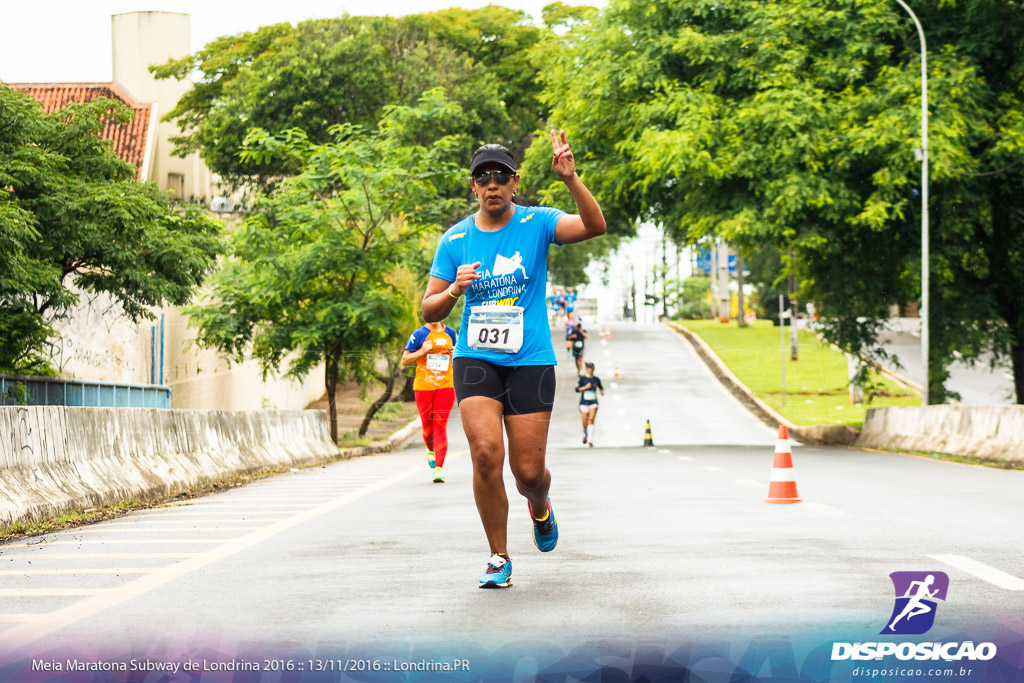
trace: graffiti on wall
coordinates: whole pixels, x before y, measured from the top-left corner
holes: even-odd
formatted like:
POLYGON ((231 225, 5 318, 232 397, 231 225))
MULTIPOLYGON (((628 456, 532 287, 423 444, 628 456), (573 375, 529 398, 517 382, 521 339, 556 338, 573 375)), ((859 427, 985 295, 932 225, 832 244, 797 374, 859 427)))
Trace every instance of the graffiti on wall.
POLYGON ((140 338, 140 325, 132 322, 125 314, 120 304, 107 293, 80 292, 78 304, 50 321, 59 335, 50 341, 50 356, 55 367, 65 376, 87 379, 127 382, 135 382, 141 379, 139 367, 142 353, 140 338))

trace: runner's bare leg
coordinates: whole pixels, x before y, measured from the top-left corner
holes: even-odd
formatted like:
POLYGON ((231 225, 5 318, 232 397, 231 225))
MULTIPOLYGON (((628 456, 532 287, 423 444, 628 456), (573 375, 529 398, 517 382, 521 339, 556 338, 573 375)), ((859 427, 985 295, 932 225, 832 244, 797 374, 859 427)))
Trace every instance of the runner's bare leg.
POLYGON ((539 412, 525 415, 505 415, 504 420, 509 442, 509 463, 519 491, 529 502, 534 513, 541 514, 546 508, 546 502, 551 481, 550 471, 545 466, 546 448, 551 412, 539 412))
POLYGON ((491 553, 507 554, 507 534, 508 502, 503 478, 504 452, 504 442, 502 430, 502 416, 504 409, 501 402, 487 397, 476 396, 465 399, 459 403, 462 424, 468 440, 473 467, 473 491, 478 510, 490 548, 491 553))

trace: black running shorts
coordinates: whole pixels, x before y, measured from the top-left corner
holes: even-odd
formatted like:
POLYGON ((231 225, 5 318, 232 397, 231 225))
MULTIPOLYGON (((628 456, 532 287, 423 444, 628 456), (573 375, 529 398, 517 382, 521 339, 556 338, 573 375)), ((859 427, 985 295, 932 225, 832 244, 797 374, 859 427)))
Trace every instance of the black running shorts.
POLYGON ((460 357, 453 360, 453 378, 457 401, 476 396, 484 396, 501 402, 504 408, 504 414, 520 415, 552 411, 556 388, 555 365, 543 365, 501 366, 477 358, 460 357))

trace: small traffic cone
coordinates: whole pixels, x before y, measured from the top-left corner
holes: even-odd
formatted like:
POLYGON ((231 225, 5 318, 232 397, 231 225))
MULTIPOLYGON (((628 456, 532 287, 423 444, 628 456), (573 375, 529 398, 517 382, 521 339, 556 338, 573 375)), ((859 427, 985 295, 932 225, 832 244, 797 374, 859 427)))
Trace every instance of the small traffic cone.
POLYGON ((602 335, 606 339, 611 337, 611 333, 610 329, 604 329, 602 335))
POLYGON ((621 373, 620 368, 618 364, 616 364, 615 367, 613 377, 616 378, 621 378, 621 373))
POLYGON ((786 425, 780 425, 775 453, 768 498, 763 501, 769 503, 789 503, 802 502, 798 495, 794 475, 791 450, 788 438, 788 431, 786 425))
POLYGON ((643 445, 646 447, 654 447, 651 431, 650 421, 648 419, 646 422, 645 440, 643 445))

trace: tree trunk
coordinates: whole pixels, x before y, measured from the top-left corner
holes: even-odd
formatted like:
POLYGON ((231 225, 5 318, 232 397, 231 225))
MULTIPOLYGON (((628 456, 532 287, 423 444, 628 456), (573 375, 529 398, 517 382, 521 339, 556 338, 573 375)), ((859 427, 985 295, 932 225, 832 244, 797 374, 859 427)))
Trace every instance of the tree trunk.
POLYGON ((743 287, 745 283, 743 270, 745 266, 743 257, 741 253, 737 252, 736 264, 738 291, 738 311, 737 315, 738 325, 741 328, 748 327, 748 323, 745 319, 745 303, 743 287))
POLYGON ((400 397, 403 402, 415 402, 415 396, 413 386, 415 377, 415 373, 409 373, 406 369, 404 372, 404 382, 403 387, 400 393, 400 397))
POLYGON ((1011 357, 1011 364, 1013 375, 1013 381, 1015 389, 1015 402, 1018 404, 1024 404, 1024 333, 1018 328, 1010 353, 1011 357))
POLYGON ((336 393, 338 382, 338 356, 340 355, 329 352, 326 354, 325 387, 328 398, 328 409, 331 439, 337 446, 338 440, 337 410, 336 401, 336 393))
POLYGON ((397 370, 392 370, 385 384, 385 392, 373 402, 367 411, 358 431, 360 437, 365 435, 374 416, 379 410, 384 405, 390 400, 397 376, 401 373, 401 367, 397 370))

